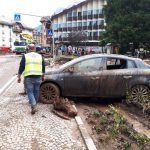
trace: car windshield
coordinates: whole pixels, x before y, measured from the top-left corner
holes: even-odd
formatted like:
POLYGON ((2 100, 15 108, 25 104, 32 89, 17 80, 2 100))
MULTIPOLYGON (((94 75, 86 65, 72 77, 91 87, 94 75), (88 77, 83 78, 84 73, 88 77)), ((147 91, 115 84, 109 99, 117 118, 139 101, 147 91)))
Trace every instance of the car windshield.
POLYGON ((71 65, 84 59, 86 58, 84 57, 90 58, 87 56, 81 56, 83 57, 76 58, 68 62, 67 62, 59 67, 61 68, 59 69, 65 69, 66 67, 71 65))
POLYGON ((140 62, 142 63, 138 63, 139 68, 150 69, 150 65, 141 60, 140 62))
POLYGON ((26 42, 16 42, 18 41, 14 42, 14 45, 17 46, 26 46, 26 42))

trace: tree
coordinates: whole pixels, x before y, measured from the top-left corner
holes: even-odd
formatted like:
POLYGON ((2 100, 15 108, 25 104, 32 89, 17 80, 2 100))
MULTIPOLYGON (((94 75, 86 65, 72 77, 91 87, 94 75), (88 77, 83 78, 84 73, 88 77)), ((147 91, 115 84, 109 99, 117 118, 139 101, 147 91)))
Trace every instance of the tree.
POLYGON ((80 46, 78 45, 82 42, 86 42, 87 38, 87 36, 86 32, 82 31, 84 32, 80 31, 76 31, 76 33, 74 30, 72 33, 71 31, 68 35, 68 41, 69 41, 71 45, 80 46))
POLYGON ((105 38, 107 42, 113 43, 116 44, 120 44, 121 46, 125 45, 129 45, 129 43, 132 43, 138 47, 142 44, 141 43, 145 45, 149 45, 150 41, 150 0, 107 0, 107 4, 104 8, 106 23, 107 23, 106 30, 106 31, 103 37, 105 38))

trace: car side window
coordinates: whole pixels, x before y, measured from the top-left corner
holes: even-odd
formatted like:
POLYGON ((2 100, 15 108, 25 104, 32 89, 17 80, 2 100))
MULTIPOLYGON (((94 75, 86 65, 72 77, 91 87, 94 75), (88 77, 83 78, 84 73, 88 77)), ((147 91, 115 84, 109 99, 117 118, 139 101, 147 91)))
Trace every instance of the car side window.
POLYGON ((127 63, 127 67, 130 68, 136 68, 134 61, 130 60, 128 60, 127 63))
POLYGON ((107 60, 106 64, 107 70, 118 69, 126 69, 127 67, 127 60, 118 58, 107 58, 107 60))
POLYGON ((74 72, 85 72, 98 71, 102 69, 101 67, 102 65, 102 58, 91 58, 93 59, 88 59, 80 62, 74 65, 74 72))

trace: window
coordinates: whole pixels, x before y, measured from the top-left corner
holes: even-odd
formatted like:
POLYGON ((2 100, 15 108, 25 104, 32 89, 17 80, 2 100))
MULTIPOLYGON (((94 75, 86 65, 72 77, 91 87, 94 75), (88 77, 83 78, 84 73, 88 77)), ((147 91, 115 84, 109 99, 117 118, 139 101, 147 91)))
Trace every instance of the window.
POLYGON ((87 16, 87 11, 83 11, 83 16, 87 16))
POLYGON ((98 25, 104 25, 104 20, 98 20, 98 25))
POLYGON ((66 28, 67 24, 65 23, 63 23, 62 26, 62 28, 66 28))
POLYGON ((68 23, 67 26, 68 27, 72 27, 72 23, 68 23))
POLYGON ((93 26, 97 26, 98 25, 98 21, 93 21, 93 26))
POLYGON ((53 28, 56 29, 58 29, 58 24, 53 24, 53 28))
POLYGON ((68 12, 67 16, 68 14, 68 17, 72 17, 72 12, 68 12))
POLYGON ((103 14, 103 9, 101 9, 103 8, 99 9, 99 14, 103 14))
POLYGON ((74 72, 82 72, 80 73, 85 72, 97 71, 101 70, 102 64, 101 65, 102 59, 103 58, 93 58, 95 59, 90 59, 82 61, 78 63, 73 66, 74 70, 74 72))
POLYGON ((107 70, 118 69, 126 69, 127 67, 127 60, 123 59, 113 58, 108 58, 107 60, 106 67, 107 65, 107 70))
POLYGON ((88 21, 88 26, 92 26, 92 21, 88 21))
POLYGON ((127 62, 127 67, 130 68, 136 68, 135 63, 133 61, 129 60, 127 62))
POLYGON ((81 17, 82 16, 82 12, 78 12, 78 17, 81 17))
POLYGON ((99 12, 98 8, 97 10, 93 10, 93 14, 95 15, 99 13, 99 12))
POLYGON ((77 27, 77 22, 73 22, 72 25, 72 27, 77 27))
POLYGON ((73 17, 76 17, 77 16, 77 12, 73 12, 73 17))
POLYGON ((83 26, 87 26, 87 22, 83 22, 83 26))
POLYGON ((89 10, 88 13, 88 15, 92 15, 93 11, 91 10, 89 10))
POLYGON ((98 36, 98 32, 93 32, 93 36, 98 36))
POLYGON ((78 27, 82 27, 82 22, 78 22, 78 27))

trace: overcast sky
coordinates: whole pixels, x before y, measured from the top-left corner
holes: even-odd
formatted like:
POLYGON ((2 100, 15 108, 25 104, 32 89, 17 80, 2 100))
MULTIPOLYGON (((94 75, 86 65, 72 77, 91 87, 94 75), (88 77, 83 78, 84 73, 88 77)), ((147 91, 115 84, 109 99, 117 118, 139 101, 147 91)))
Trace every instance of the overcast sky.
MULTIPOLYGON (((74 3, 75 2, 79 2, 84 0, 0 0, 0 16, 4 16, 13 20, 14 20, 14 14, 17 13, 29 14, 33 15, 44 16, 48 16, 53 14, 57 9, 61 8, 65 8, 74 3)), ((40 17, 33 17, 25 15, 21 15, 21 22, 25 24, 30 27, 35 27, 39 25, 40 23, 40 17)))

